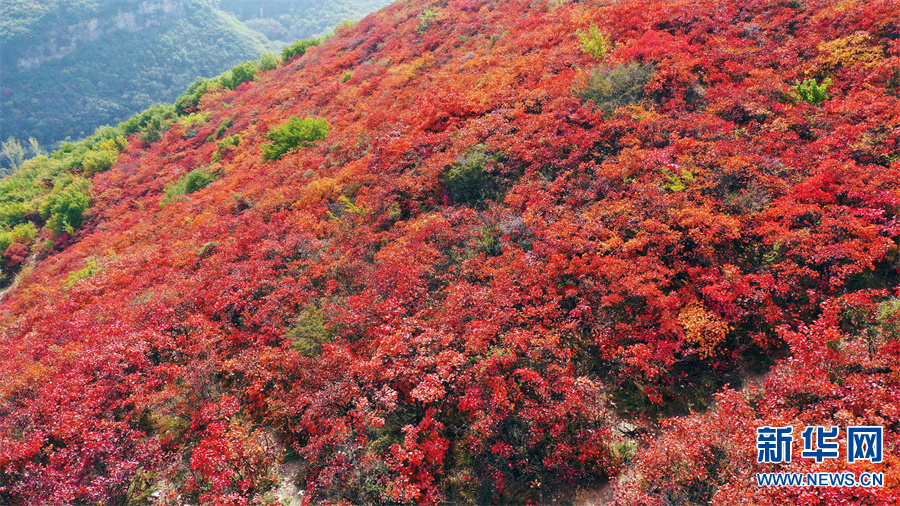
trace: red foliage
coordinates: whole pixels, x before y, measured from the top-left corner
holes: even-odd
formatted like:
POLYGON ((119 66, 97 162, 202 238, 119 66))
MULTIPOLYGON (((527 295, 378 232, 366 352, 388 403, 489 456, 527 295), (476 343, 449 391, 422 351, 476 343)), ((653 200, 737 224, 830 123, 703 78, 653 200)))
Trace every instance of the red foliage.
POLYGON ((0 256, 1 259, 2 257, 3 267, 10 271, 15 271, 26 259, 29 253, 29 246, 20 242, 12 242, 0 256))
MULTIPOLYGON (((60 244, 0 304, 0 503, 118 502, 159 487, 195 501, 239 505, 262 500, 284 469, 298 469, 297 483, 315 502, 550 502, 624 472, 622 418, 644 431, 662 430, 639 447, 635 479, 618 487, 622 503, 663 503, 677 496, 733 504, 813 503, 816 492, 746 488, 755 469, 753 431, 758 424, 884 424, 887 454, 894 454, 898 437, 896 312, 900 118, 897 2, 633 1, 608 4, 510 1, 405 2, 390 6, 254 83, 205 95, 197 108, 209 116, 191 135, 177 122, 150 146, 135 138, 110 170, 93 176, 91 219, 69 244, 60 244), (330 138, 264 164, 261 147, 271 127, 308 114, 328 118, 330 138), (606 112, 581 98, 594 76, 625 75, 630 69, 641 97, 606 112), (749 369, 777 361, 763 391, 722 391, 708 414, 687 415, 749 369), (222 176, 202 190, 162 203, 165 189, 197 167, 222 176), (577 34, 595 24, 613 41, 603 62, 582 51, 577 34), (828 100, 814 106, 795 96, 792 85, 807 78, 832 79, 828 100), (227 119, 242 141, 219 160, 210 138, 227 119), (93 261, 90 277, 69 277, 93 261)), ((897 502, 897 461, 883 465, 891 486, 872 491, 827 491, 826 502, 867 504, 897 502)))

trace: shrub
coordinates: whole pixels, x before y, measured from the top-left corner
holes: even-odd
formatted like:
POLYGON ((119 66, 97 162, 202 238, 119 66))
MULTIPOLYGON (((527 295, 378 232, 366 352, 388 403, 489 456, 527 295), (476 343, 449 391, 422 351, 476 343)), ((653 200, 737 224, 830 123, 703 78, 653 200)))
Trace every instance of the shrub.
POLYGON ((496 161, 496 157, 488 152, 486 147, 481 144, 472 148, 465 156, 460 159, 444 174, 443 179, 451 199, 455 203, 478 206, 490 199, 497 200, 501 193, 501 182, 499 177, 492 173, 485 171, 485 167, 492 161, 496 161))
POLYGON ((222 121, 215 131, 215 133, 211 135, 207 138, 206 142, 211 142, 219 138, 224 134, 227 129, 231 127, 233 123, 234 117, 229 117, 222 121))
POLYGON ((234 134, 234 135, 227 137, 222 140, 217 142, 217 150, 213 156, 213 161, 218 161, 227 153, 234 151, 234 148, 240 145, 242 138, 240 134, 234 134))
POLYGON ((876 309, 876 317, 882 333, 884 337, 895 340, 900 338, 900 299, 895 298, 891 298, 879 304, 876 309))
POLYGON ((11 230, 4 232, 0 232, 0 253, 2 253, 14 243, 21 243, 30 244, 36 235, 37 231, 33 223, 29 222, 17 225, 11 230))
POLYGON ((664 169, 662 172, 667 181, 661 186, 666 189, 673 192, 684 191, 687 187, 687 183, 694 182, 694 177, 692 172, 686 169, 682 169, 679 173, 674 173, 664 169))
POLYGON ((47 156, 47 154, 41 147, 40 143, 37 139, 33 137, 29 137, 28 141, 29 143, 32 154, 36 157, 47 156))
POLYGON ((294 349, 306 356, 311 357, 317 356, 321 350, 322 344, 332 341, 335 336, 335 332, 328 327, 324 316, 321 311, 312 309, 306 312, 302 315, 294 326, 286 332, 286 337, 292 340, 294 344, 294 349))
POLYGON ((12 137, 2 143, 2 149, 0 152, 3 156, 0 158, 4 158, 8 161, 10 168, 9 172, 13 172, 20 167, 26 156, 26 151, 18 140, 12 137))
POLYGON ((646 97, 644 89, 655 73, 655 67, 642 65, 636 62, 621 64, 611 67, 601 67, 594 71, 588 82, 587 87, 579 92, 583 101, 591 100, 606 115, 612 114, 617 107, 631 105, 637 103, 646 97))
POLYGON ((203 113, 191 113, 187 115, 180 118, 178 122, 182 125, 186 127, 190 127, 203 124, 209 119, 209 115, 208 111, 203 113))
POLYGON ((83 224, 84 214, 90 204, 89 190, 91 186, 90 180, 82 178, 76 178, 57 193, 50 196, 44 206, 45 215, 49 215, 47 226, 55 236, 66 232, 71 234, 83 224))
POLYGON ((581 49, 596 59, 602 59, 606 54, 610 45, 610 38, 601 32, 596 25, 591 24, 588 32, 584 32, 578 31, 576 34, 581 44, 581 49))
POLYGON ((261 145, 264 152, 263 161, 280 159, 283 154, 296 147, 309 147, 317 140, 324 140, 327 136, 330 126, 325 118, 307 117, 303 118, 293 117, 269 131, 266 137, 273 142, 261 145))
POLYGON ((108 170, 118 160, 118 150, 102 149, 95 151, 89 151, 84 158, 82 162, 85 175, 89 177, 94 174, 108 170))
POLYGON ((218 78, 220 84, 226 88, 233 89, 245 82, 255 80, 257 68, 253 61, 249 61, 236 66, 218 78))
POLYGON ((218 179, 218 176, 202 168, 190 171, 181 178, 173 185, 167 188, 164 193, 164 197, 160 205, 162 208, 175 197, 181 195, 188 195, 208 186, 210 183, 218 179))
POLYGON ((424 34, 427 30, 432 22, 436 19, 436 13, 430 9, 426 9, 420 14, 416 17, 420 20, 420 24, 415 30, 417 34, 424 34))
POLYGON ((193 112, 199 103, 200 98, 208 91, 209 85, 209 81, 205 79, 201 78, 190 85, 187 91, 176 100, 175 105, 175 109, 178 114, 182 115, 189 112, 193 112))
MULTIPOLYGON (((213 79, 205 79, 201 78, 192 83, 186 92, 175 101, 174 108, 178 115, 183 115, 195 112, 201 98, 210 91, 210 87, 220 86, 229 89, 234 89, 243 83, 256 79, 257 64, 251 61, 247 61, 234 67, 213 79)), ((272 53, 264 53, 260 61, 260 69, 266 70, 277 67, 277 61, 272 53)))
POLYGON ((227 146, 239 146, 242 140, 241 134, 235 134, 222 140, 217 142, 217 149, 221 150, 227 146))
POLYGON ((177 107, 170 104, 157 104, 124 122, 119 124, 118 131, 125 135, 129 135, 140 132, 140 138, 147 143, 151 143, 160 139, 162 135, 168 127, 176 118, 177 107))
POLYGON ((130 135, 137 132, 143 132, 145 136, 152 135, 149 131, 154 131, 153 134, 161 134, 171 121, 173 116, 176 112, 178 105, 174 106, 167 104, 158 104, 151 107, 139 114, 132 117, 119 125, 119 130, 125 135, 130 135))
POLYGON ((309 38, 311 39, 299 40, 290 45, 285 47, 282 52, 282 62, 287 63, 295 56, 302 56, 307 52, 310 47, 317 46, 324 42, 324 38, 309 38))
POLYGON ((820 86, 815 79, 806 79, 801 83, 794 84, 794 88, 798 97, 804 101, 814 105, 818 104, 828 99, 827 89, 832 84, 832 80, 830 78, 826 78, 820 86))
POLYGON ((95 132, 80 143, 91 149, 114 149, 120 152, 127 145, 127 141, 124 136, 121 128, 105 125, 97 128, 95 132))
POLYGON ((96 260, 90 260, 85 267, 77 271, 70 272, 67 281, 67 287, 71 288, 78 280, 89 278, 93 276, 99 272, 99 267, 96 260))

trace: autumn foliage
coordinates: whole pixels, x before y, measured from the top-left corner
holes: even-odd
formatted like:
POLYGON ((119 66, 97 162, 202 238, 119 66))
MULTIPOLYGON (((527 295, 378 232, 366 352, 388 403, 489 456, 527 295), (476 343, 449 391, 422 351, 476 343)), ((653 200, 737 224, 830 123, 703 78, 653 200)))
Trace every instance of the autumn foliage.
MULTIPOLYGON (((900 314, 897 241, 900 236, 900 4, 894 1, 645 1, 593 2, 448 0, 396 3, 234 89, 212 87, 197 96, 192 118, 161 123, 159 140, 134 134, 110 169, 90 175, 90 209, 70 242, 51 241, 0 306, 0 504, 127 503, 158 494, 162 503, 258 504, 273 500, 276 488, 291 483, 312 503, 545 503, 568 500, 611 481, 620 504, 894 504, 900 502, 900 314), (755 460, 755 428, 764 425, 879 425, 885 427, 885 488, 812 490, 748 487, 752 474, 768 468, 755 460), (272 155, 278 131, 299 118, 319 122, 317 132, 272 155), (203 185, 179 193, 189 174, 202 174, 203 185)), ((22 262, 23 255, 11 240, 3 262, 22 262)))

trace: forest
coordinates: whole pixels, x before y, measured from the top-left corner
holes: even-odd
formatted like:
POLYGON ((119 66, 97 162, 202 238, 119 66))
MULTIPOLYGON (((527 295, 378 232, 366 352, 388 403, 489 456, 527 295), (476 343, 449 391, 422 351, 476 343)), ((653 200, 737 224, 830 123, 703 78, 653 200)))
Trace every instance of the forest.
POLYGON ((0 504, 347 504, 900 505, 900 4, 895 0, 624 0, 615 2, 548 0, 413 0, 394 3, 369 16, 183 87, 180 97, 28 160, 0 185, 0 504), (848 437, 837 440, 838 458, 804 458, 803 427, 882 428, 883 457, 852 460, 848 437), (778 487, 757 485, 757 473, 880 473, 884 484, 873 487, 778 487), (793 460, 763 460, 758 429, 793 427, 793 460))
MULTIPOLYGON (((356 20, 388 3, 384 0, 350 0, 314 3, 310 1, 271 2, 188 0, 159 0, 140 2, 132 0, 86 1, 58 1, 0 0, 0 118, 0 141, 17 140, 29 157, 58 147, 61 142, 82 139, 102 125, 114 125, 158 103, 174 101, 195 79, 215 76, 237 64, 258 58, 266 51, 276 52, 293 40, 325 35, 344 20, 356 20), (37 140, 40 148, 31 148, 28 138, 37 140)), ((10 169, 17 166, 9 156, 0 156, 0 168, 10 169)))

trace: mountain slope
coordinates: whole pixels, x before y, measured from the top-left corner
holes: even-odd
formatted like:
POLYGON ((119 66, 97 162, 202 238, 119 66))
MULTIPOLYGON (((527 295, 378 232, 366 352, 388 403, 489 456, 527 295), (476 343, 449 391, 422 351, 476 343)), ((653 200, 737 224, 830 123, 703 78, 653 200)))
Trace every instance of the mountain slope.
POLYGON ((264 51, 277 49, 294 40, 323 34, 346 19, 358 19, 385 2, 356 0, 316 7, 300 2, 270 4, 269 17, 259 16, 259 6, 251 2, 212 2, 205 0, 167 0, 138 2, 127 0, 100 2, 24 2, 17 0, 3 0, 0 4, 0 102, 0 139, 15 138, 23 141, 33 136, 45 146, 55 145, 67 137, 78 139, 103 124, 115 124, 156 103, 171 101, 195 79, 217 75, 238 63, 258 59, 264 51), (232 16, 238 12, 246 19, 246 24, 232 16), (245 9, 254 11, 257 17, 243 15, 245 9), (311 14, 312 7, 319 10, 317 17, 311 14))
POLYGON ((0 137, 35 138, 49 146, 67 137, 81 138, 101 124, 115 124, 160 101, 171 101, 197 77, 215 75, 237 63, 256 58, 267 48, 265 39, 215 8, 208 2, 191 0, 175 2, 118 2, 74 12, 71 5, 45 14, 25 36, 11 36, 3 45, 2 114, 4 119, 0 137))
POLYGON ((234 15, 249 27, 261 33, 274 43, 281 45, 287 45, 298 39, 302 39, 325 34, 345 20, 357 20, 391 2, 384 0, 333 0, 326 3, 310 0, 288 0, 276 1, 254 0, 222 0, 219 4, 219 8, 234 15))
MULTIPOLYGON (((618 2, 613 4, 457 0, 395 3, 286 64, 232 90, 213 86, 185 116, 159 120, 161 137, 132 135, 109 170, 94 173, 75 162, 67 171, 91 181, 82 229, 52 230, 36 219, 37 266, 1 301, 0 494, 3 503, 127 502, 158 492, 166 502, 241 504, 262 500, 280 482, 294 482, 313 501, 361 503, 561 503, 622 474, 621 504, 706 503, 784 504, 819 500, 807 490, 746 487, 753 474, 776 466, 756 463, 756 426, 884 425, 884 464, 827 462, 826 468, 884 471, 889 487, 828 490, 825 502, 867 504, 896 501, 898 428, 897 247, 900 21, 896 2, 618 2), (765 390, 738 391, 742 377, 771 367, 765 390)), ((814 464, 798 458, 785 467, 804 473, 814 464)))

